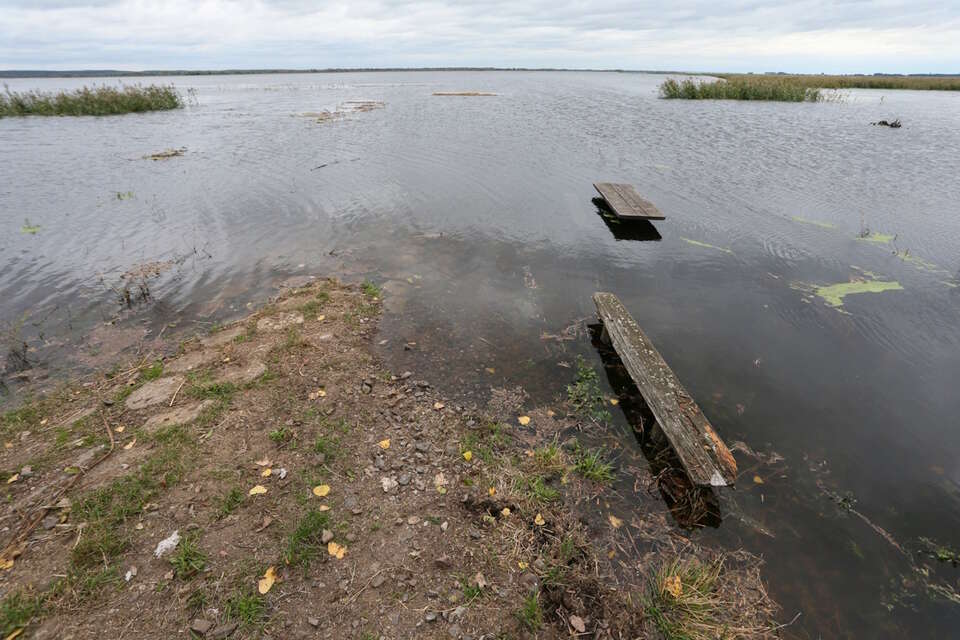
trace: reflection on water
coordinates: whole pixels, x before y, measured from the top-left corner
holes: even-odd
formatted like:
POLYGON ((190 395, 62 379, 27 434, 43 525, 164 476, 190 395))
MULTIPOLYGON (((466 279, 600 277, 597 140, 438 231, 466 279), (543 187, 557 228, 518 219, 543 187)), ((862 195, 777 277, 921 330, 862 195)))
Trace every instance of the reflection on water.
MULTIPOLYGON (((98 118, 0 119, 0 302, 5 384, 10 388, 81 366, 99 366, 119 353, 147 353, 160 332, 203 330, 263 299, 284 279, 322 272, 377 279, 386 288, 387 308, 378 347, 391 368, 421 371, 449 393, 485 398, 491 386, 523 385, 535 403, 546 404, 563 394, 577 354, 603 366, 587 335, 564 329, 593 316, 592 292, 615 291, 729 444, 735 442, 742 473, 735 492, 721 492, 722 524, 689 534, 717 544, 740 545, 765 556, 772 595, 784 605, 786 618, 804 612, 790 632, 801 637, 948 637, 960 619, 944 588, 957 586, 956 568, 932 561, 919 540, 960 548, 960 398, 954 388, 960 365, 958 310, 960 163, 960 96, 925 92, 853 91, 844 103, 784 104, 657 100, 658 78, 633 73, 415 73, 174 78, 182 88, 195 88, 199 103, 181 111, 98 118), (615 228, 590 201, 597 180, 631 182, 668 217, 647 231, 615 228), (153 262, 176 265, 146 279, 150 299, 127 308, 116 301, 130 270, 153 262), (842 286, 842 311, 791 286, 826 287, 865 280, 898 283, 903 289, 869 293, 842 286), (366 101, 384 108, 351 111, 333 119, 299 117, 366 101), (432 97, 432 92, 467 88, 499 94, 483 98, 432 97), (904 123, 896 138, 868 123, 893 116, 904 123), (168 149, 187 150, 162 161, 143 158, 168 149), (865 229, 890 242, 860 241, 865 229), (833 494, 856 499, 855 514, 833 494), (907 552, 896 551, 879 528, 907 552)), ((11 90, 76 86, 84 80, 11 80, 11 90)), ((638 446, 622 414, 610 430, 625 448, 638 446)))

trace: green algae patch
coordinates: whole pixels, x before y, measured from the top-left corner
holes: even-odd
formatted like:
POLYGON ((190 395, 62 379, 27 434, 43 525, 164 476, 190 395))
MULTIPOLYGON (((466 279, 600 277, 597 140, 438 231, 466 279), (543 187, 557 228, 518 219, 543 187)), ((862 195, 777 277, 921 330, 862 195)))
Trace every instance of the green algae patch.
POLYGON ((682 240, 692 245, 700 247, 707 248, 724 252, 729 254, 734 255, 733 251, 727 248, 719 247, 714 245, 684 237, 681 237, 682 240))
POLYGON ((875 280, 870 277, 859 277, 848 282, 825 285, 815 285, 804 283, 794 283, 790 286, 797 290, 815 295, 820 298, 830 307, 842 310, 845 296, 867 293, 881 293, 887 291, 904 290, 899 282, 893 281, 875 280))
POLYGON ((21 233, 25 234, 34 235, 40 232, 42 226, 32 224, 28 221, 25 221, 24 225, 21 228, 21 233))
POLYGON ((880 244, 889 244, 895 240, 896 235, 877 233, 871 233, 864 236, 858 236, 858 240, 880 244))
POLYGON ((909 250, 895 252, 894 255, 903 261, 912 265, 922 270, 932 273, 950 274, 950 272, 936 264, 927 261, 910 253, 909 250))
POLYGON ((793 216, 791 219, 796 222, 815 226, 826 229, 836 229, 836 226, 832 223, 804 218, 799 216, 793 216))

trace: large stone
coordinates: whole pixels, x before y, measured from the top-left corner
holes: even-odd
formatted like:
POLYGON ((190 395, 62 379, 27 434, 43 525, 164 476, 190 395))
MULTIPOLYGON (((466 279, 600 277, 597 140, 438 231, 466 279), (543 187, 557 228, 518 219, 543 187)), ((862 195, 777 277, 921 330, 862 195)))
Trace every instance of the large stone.
POLYGON ((186 379, 181 376, 172 376, 151 381, 134 391, 126 400, 126 408, 133 410, 137 410, 169 401, 186 379))
POLYGON ((205 400, 198 403, 178 407, 169 411, 152 416, 144 423, 143 427, 146 431, 150 432, 162 427, 177 425, 184 425, 189 423, 196 419, 207 408, 215 403, 211 400, 205 400))
POLYGON ((225 367, 219 375, 215 378, 215 382, 220 383, 228 383, 238 385, 243 385, 252 382, 262 375, 267 372, 267 367, 261 361, 253 361, 246 365, 232 366, 225 367))
POLYGON ((185 354, 164 363, 164 373, 181 373, 193 370, 204 366, 215 361, 219 358, 219 354, 215 351, 209 350, 197 350, 185 354))
POLYGON ((205 347, 218 347, 234 341, 238 337, 244 334, 246 330, 244 326, 238 325, 231 328, 222 330, 200 339, 200 343, 205 347))
POLYGON ((275 316, 261 318, 257 323, 257 329, 260 331, 274 331, 283 330, 290 327, 304 324, 304 318, 302 314, 298 313, 287 313, 280 313, 275 316))

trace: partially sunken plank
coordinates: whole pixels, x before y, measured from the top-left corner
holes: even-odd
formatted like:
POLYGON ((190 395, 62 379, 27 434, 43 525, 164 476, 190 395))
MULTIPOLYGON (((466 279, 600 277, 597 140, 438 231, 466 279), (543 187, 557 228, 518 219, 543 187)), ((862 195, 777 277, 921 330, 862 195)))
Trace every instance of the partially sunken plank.
POLYGON ((662 220, 666 217, 651 203, 640 196, 632 185, 616 183, 594 183, 594 187, 607 203, 612 211, 618 218, 626 220, 634 219, 653 220, 662 220))
POLYGON ((726 445, 719 438, 698 406, 686 391, 665 361, 617 297, 610 293, 597 292, 592 296, 607 335, 677 454, 691 480, 698 485, 725 486, 734 484, 737 472, 736 462, 726 445))

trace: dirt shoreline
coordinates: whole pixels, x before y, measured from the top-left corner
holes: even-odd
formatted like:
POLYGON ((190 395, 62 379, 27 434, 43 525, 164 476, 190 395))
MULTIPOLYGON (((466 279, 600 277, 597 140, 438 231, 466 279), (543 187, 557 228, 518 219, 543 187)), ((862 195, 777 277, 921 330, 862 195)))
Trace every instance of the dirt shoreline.
POLYGON ((568 436, 589 420, 564 401, 550 407, 528 407, 522 389, 492 389, 486 407, 460 406, 438 395, 425 372, 389 372, 372 353, 382 295, 376 287, 325 280, 286 292, 246 319, 171 348, 172 356, 138 363, 57 391, 2 416, 0 461, 7 503, 0 516, 0 621, 3 637, 70 638, 134 637, 274 638, 746 638, 777 637, 776 606, 765 594, 757 559, 745 553, 726 553, 696 546, 661 515, 616 513, 609 506, 610 477, 619 472, 597 452, 568 436), (601 520, 585 516, 587 509, 606 513, 601 520))

